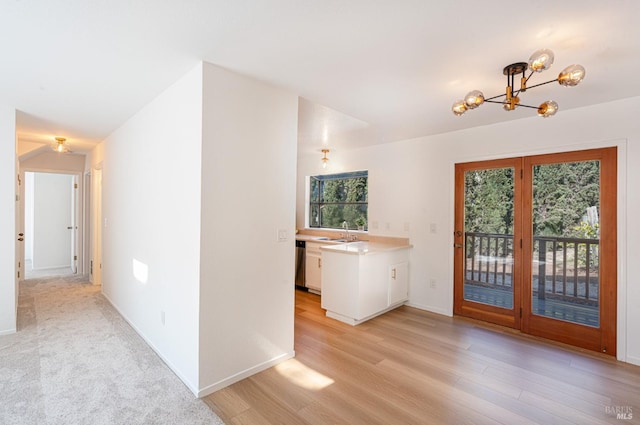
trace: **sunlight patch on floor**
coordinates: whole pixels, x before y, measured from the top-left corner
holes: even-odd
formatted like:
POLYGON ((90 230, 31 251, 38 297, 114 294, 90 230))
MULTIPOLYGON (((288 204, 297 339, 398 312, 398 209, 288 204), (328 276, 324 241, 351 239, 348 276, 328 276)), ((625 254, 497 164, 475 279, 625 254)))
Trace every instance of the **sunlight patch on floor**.
POLYGON ((275 367, 276 371, 286 378, 294 384, 300 387, 311 390, 320 390, 334 383, 334 380, 308 367, 293 358, 276 366, 275 367))

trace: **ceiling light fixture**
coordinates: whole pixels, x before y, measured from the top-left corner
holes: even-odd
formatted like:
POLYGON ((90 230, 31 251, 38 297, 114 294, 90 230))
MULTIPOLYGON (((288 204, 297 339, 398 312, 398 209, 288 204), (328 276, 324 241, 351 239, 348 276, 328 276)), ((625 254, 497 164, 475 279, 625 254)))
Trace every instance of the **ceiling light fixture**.
POLYGON ((66 138, 60 137, 55 137, 56 142, 52 143, 51 148, 55 151, 61 153, 69 153, 70 151, 67 145, 65 144, 66 138))
POLYGON ((324 154, 322 155, 324 155, 322 159, 322 167, 325 168, 327 167, 329 159, 327 157, 327 153, 331 152, 330 151, 330 150, 325 148, 320 151, 324 154))
POLYGON ((533 53, 528 62, 517 62, 504 67, 503 74, 507 76, 507 85, 505 93, 487 98, 478 90, 474 90, 468 93, 463 100, 456 101, 451 108, 456 117, 464 114, 467 110, 476 108, 484 102, 502 104, 505 110, 511 111, 519 107, 536 108, 540 117, 550 117, 558 111, 558 104, 552 100, 548 100, 537 107, 520 103, 519 95, 527 90, 557 81, 561 85, 567 87, 575 86, 581 82, 585 75, 585 67, 576 64, 568 66, 555 79, 527 87, 527 83, 533 74, 549 69, 555 59, 552 51, 547 49, 540 49, 533 53), (515 90, 515 78, 517 74, 522 74, 519 90, 515 90), (526 74, 527 70, 531 71, 527 78, 526 74), (503 96, 504 100, 495 100, 503 96))

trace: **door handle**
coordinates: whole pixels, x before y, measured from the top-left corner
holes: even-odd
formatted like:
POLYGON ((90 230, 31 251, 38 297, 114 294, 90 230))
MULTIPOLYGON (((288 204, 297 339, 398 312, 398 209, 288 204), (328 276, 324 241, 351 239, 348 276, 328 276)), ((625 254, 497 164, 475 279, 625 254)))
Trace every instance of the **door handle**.
POLYGON ((457 248, 461 248, 464 246, 461 244, 456 244, 458 243, 454 244, 454 247, 457 248))
POLYGON ((18 234, 20 237, 24 236, 24 233, 20 233, 18 234))
POLYGON ((457 237, 461 237, 462 236, 462 232, 459 230, 455 232, 455 234, 457 237))
POLYGON ((24 238, 20 237, 19 236, 18 241, 24 241, 24 238))
POLYGON ((68 226, 67 229, 70 230, 72 229, 72 226, 68 226))

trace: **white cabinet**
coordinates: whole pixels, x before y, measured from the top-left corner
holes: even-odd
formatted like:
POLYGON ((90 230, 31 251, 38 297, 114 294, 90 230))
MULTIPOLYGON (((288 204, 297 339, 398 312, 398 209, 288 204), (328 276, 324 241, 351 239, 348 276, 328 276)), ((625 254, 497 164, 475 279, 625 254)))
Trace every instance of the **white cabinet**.
POLYGON ((408 300, 408 286, 409 282, 408 277, 408 262, 403 262, 390 265, 388 271, 388 304, 389 306, 408 300))
POLYGON ((322 269, 322 255, 320 249, 321 243, 306 242, 305 279, 305 285, 311 292, 320 293, 322 288, 321 286, 322 280, 321 281, 322 269))
POLYGON ((356 325, 401 305, 408 300, 409 248, 390 250, 357 255, 327 250, 322 251, 323 267, 321 280, 323 289, 321 303, 323 308, 327 310, 326 315, 352 325, 356 325))

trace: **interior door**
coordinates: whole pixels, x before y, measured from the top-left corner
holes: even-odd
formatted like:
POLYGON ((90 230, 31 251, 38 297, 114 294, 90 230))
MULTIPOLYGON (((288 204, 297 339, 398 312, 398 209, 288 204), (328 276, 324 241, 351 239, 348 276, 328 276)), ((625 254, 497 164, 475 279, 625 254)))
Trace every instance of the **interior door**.
POLYGON ((73 274, 77 274, 78 258, 78 222, 77 224, 78 216, 78 204, 79 206, 78 197, 78 175, 71 176, 71 185, 70 189, 71 193, 70 212, 70 225, 68 228, 71 234, 70 253, 70 258, 71 270, 73 274))
POLYGON ((573 152, 461 164, 456 164, 456 175, 454 255, 454 313, 518 329, 526 333, 613 355, 616 351, 616 315, 617 265, 616 210, 617 148, 608 148, 573 152))
POLYGON ((73 234, 72 215, 72 185, 73 175, 35 172, 33 176, 34 180, 33 199, 33 231, 31 236, 33 240, 33 270, 41 270, 71 267, 73 234))
POLYGON ((456 186, 454 247, 454 271, 454 313, 515 328, 520 328, 521 278, 520 268, 522 251, 519 242, 521 238, 521 181, 522 159, 515 158, 501 160, 456 164, 455 182, 456 186))

